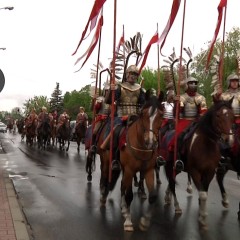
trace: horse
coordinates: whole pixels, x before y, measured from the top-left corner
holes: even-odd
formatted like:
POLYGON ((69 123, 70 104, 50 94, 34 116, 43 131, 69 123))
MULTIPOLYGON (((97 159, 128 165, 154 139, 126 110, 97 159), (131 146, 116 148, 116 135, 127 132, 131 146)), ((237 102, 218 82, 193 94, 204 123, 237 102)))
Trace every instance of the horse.
MULTIPOLYGON (((237 176, 239 180, 240 178, 240 126, 239 124, 235 124, 234 131, 234 141, 233 146, 229 149, 223 154, 229 159, 229 163, 225 164, 219 166, 216 172, 216 178, 221 192, 222 198, 222 205, 227 208, 229 207, 229 203, 228 196, 225 189, 223 182, 225 174, 230 170, 231 170, 237 173, 237 176)), ((239 205, 239 211, 238 218, 240 221, 240 202, 239 205)))
MULTIPOLYGON (((160 94, 159 97, 153 96, 149 96, 146 92, 146 102, 142 108, 140 113, 125 129, 119 140, 120 161, 122 170, 121 191, 121 211, 125 219, 123 226, 125 231, 132 231, 134 230, 131 218, 130 208, 133 197, 132 185, 133 179, 137 172, 141 172, 144 176, 149 195, 148 197, 149 205, 147 213, 142 217, 141 217, 139 226, 142 231, 145 231, 149 227, 152 213, 153 207, 157 199, 157 192, 154 179, 154 171, 156 163, 156 159, 158 154, 157 148, 158 142, 158 134, 163 117, 163 105, 162 107, 163 94, 160 94)), ((101 179, 105 179, 101 190, 101 202, 105 203, 109 190, 113 190, 120 174, 115 171, 112 172, 112 178, 109 186, 109 157, 107 162, 102 162, 101 170, 101 179)))
POLYGON ((76 124, 75 132, 77 145, 77 150, 79 154, 80 148, 80 143, 83 142, 84 138, 85 140, 85 136, 87 127, 87 121, 81 121, 83 122, 78 122, 80 123, 76 124))
POLYGON ((18 133, 21 134, 23 133, 24 127, 24 118, 22 118, 17 121, 17 125, 18 133))
MULTIPOLYGON (((221 156, 220 146, 219 141, 224 137, 231 143, 233 142, 232 127, 234 120, 234 114, 231 105, 233 99, 226 101, 214 100, 214 103, 207 111, 204 115, 200 117, 190 135, 184 141, 181 146, 178 146, 178 153, 181 159, 184 163, 184 171, 187 172, 192 179, 199 193, 199 219, 198 217, 199 224, 202 229, 207 229, 207 221, 206 223, 207 210, 206 206, 208 189, 218 167, 221 156)), ((176 182, 175 177, 179 172, 174 168, 174 152, 170 152, 167 159, 165 169, 169 184, 169 188, 174 197, 175 213, 180 215, 182 212, 176 196, 175 189, 176 182)))
POLYGON ((9 129, 9 133, 11 133, 13 129, 13 125, 14 125, 13 119, 9 119, 7 125, 7 129, 9 129))
POLYGON ((60 125, 59 126, 57 130, 57 137, 59 144, 59 148, 60 150, 64 150, 65 149, 65 145, 67 141, 67 146, 66 151, 70 150, 69 149, 70 141, 70 133, 71 131, 70 126, 69 119, 65 118, 64 122, 60 125))
POLYGON ((56 142, 56 134, 57 124, 55 119, 50 119, 50 136, 49 143, 52 142, 52 146, 54 146, 56 142))
POLYGON ((26 142, 28 144, 31 146, 33 145, 33 141, 35 140, 36 136, 37 120, 29 121, 28 119, 25 124, 25 128, 26 142))
POLYGON ((45 114, 42 122, 40 126, 38 127, 37 132, 38 148, 45 149, 46 149, 46 145, 47 145, 51 134, 50 119, 48 115, 49 114, 45 114))

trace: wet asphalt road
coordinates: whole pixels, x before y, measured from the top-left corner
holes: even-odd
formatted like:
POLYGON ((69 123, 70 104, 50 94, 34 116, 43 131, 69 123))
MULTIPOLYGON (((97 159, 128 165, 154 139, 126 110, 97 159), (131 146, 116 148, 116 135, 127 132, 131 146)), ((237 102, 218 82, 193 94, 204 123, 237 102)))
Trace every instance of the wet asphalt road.
POLYGON ((236 240, 240 238, 240 224, 237 218, 238 205, 240 200, 240 182, 236 177, 236 173, 230 171, 225 179, 225 184, 229 195, 230 205, 229 209, 225 209, 221 204, 221 195, 215 180, 210 185, 208 201, 208 221, 209 227, 208 231, 199 231, 197 220, 198 210, 198 195, 195 187, 193 194, 189 195, 186 191, 187 176, 184 172, 178 176, 177 196, 183 211, 182 216, 175 216, 173 204, 169 206, 164 206, 164 197, 167 184, 163 171, 160 174, 162 182, 158 189, 159 197, 150 229, 146 232, 141 232, 137 226, 142 212, 146 209, 147 201, 140 199, 134 187, 134 199, 132 205, 132 219, 136 230, 131 233, 123 231, 123 221, 120 210, 120 201, 119 182, 110 196, 105 208, 101 208, 99 201, 100 196, 99 189, 99 162, 97 158, 96 170, 93 174, 92 182, 88 183, 85 171, 85 157, 84 144, 79 155, 77 151, 76 143, 72 141, 68 153, 49 147, 46 151, 38 150, 36 146, 28 147, 25 142, 20 142, 20 135, 6 134, 0 134, 0 138, 2 142, 9 160, 6 167, 12 179, 28 222, 31 227, 33 239, 40 240, 94 240, 98 239, 115 240, 136 240, 178 239, 186 240, 191 239, 196 240, 200 239, 207 240, 236 240))

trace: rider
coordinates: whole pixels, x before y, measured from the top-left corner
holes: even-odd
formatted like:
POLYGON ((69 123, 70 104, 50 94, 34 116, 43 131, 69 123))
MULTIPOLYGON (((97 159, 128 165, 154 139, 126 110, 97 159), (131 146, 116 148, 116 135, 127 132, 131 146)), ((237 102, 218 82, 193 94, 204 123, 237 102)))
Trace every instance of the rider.
POLYGON ((38 114, 37 116, 35 108, 32 108, 30 113, 28 117, 27 118, 27 124, 32 124, 33 122, 37 122, 38 118, 38 114))
POLYGON ((76 123, 76 129, 78 125, 81 124, 85 123, 87 128, 88 124, 88 116, 85 112, 85 108, 81 106, 79 109, 79 113, 77 114, 76 123))
POLYGON ((38 120, 37 131, 37 133, 40 128, 41 127, 46 115, 48 115, 47 110, 48 109, 44 106, 42 106, 41 111, 38 116, 38 120))
MULTIPOLYGON (((136 65, 130 65, 126 70, 126 76, 122 83, 119 83, 116 88, 115 84, 111 84, 111 90, 116 90, 115 91, 115 103, 116 109, 114 115, 115 115, 114 122, 114 126, 118 125, 122 125, 123 122, 127 120, 131 120, 131 117, 135 116, 139 114, 141 108, 145 101, 145 94, 143 88, 137 82, 139 75, 139 70, 136 65)), ((119 154, 119 149, 113 149, 112 170, 120 171, 119 154)), ((111 135, 110 130, 110 123, 107 127, 106 134, 107 137, 105 141, 109 140, 111 135)), ((112 99, 111 96, 111 91, 106 98, 106 102, 110 104, 112 99)), ((114 137, 120 133, 115 132, 114 137)), ((103 143, 102 147, 105 144, 103 143)))
POLYGON ((110 112, 110 105, 105 102, 105 98, 108 93, 110 88, 110 84, 109 83, 105 83, 103 90, 102 96, 100 96, 96 97, 96 100, 94 106, 91 107, 94 109, 95 109, 96 116, 95 120, 94 127, 92 135, 92 144, 91 149, 94 153, 96 150, 96 136, 105 119, 109 116, 110 112))
MULTIPOLYGON (((220 91, 216 96, 223 100, 227 101, 234 97, 233 99, 232 106, 235 118, 235 124, 234 129, 236 129, 240 127, 240 81, 239 76, 235 73, 231 73, 227 78, 227 85, 228 89, 225 92, 221 93, 221 88, 220 91)), ((226 164, 228 160, 226 159, 225 155, 228 155, 228 152, 231 151, 229 144, 226 142, 221 142, 220 144, 223 156, 222 154, 222 157, 220 163, 225 164, 226 164)))
POLYGON ((61 114, 60 114, 57 125, 56 130, 58 133, 58 129, 63 125, 67 118, 69 121, 69 116, 66 111, 65 109, 64 112, 61 114))
MULTIPOLYGON (((207 109, 206 100, 206 98, 202 95, 197 92, 198 80, 191 76, 186 79, 186 88, 185 93, 180 95, 179 104, 180 105, 179 112, 179 117, 178 124, 176 130, 176 138, 178 139, 178 143, 180 146, 183 140, 185 131, 189 125, 197 121, 199 117, 205 113, 207 109)), ((182 161, 183 160, 177 160, 176 163, 176 168, 179 172, 180 171, 184 169, 184 165, 182 161)), ((169 143, 168 147, 168 151, 172 152, 173 150, 174 152, 174 136, 169 143)), ((174 100, 178 100, 177 96, 174 100)))

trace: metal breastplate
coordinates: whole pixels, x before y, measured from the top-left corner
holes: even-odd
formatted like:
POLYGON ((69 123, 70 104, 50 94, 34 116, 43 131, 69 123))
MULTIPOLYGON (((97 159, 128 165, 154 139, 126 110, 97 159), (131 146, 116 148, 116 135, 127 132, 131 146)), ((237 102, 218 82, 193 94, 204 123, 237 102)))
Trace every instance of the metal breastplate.
POLYGON ((180 98, 180 103, 181 105, 184 109, 182 113, 180 114, 180 118, 196 118, 198 114, 198 110, 197 107, 195 100, 195 96, 190 96, 185 93, 180 98))
POLYGON ((222 94, 222 99, 226 101, 230 100, 233 96, 234 96, 232 104, 233 111, 235 116, 239 117, 240 115, 240 91, 232 92, 229 91, 231 90, 227 90, 226 92, 222 94))
POLYGON ((139 114, 140 106, 141 105, 137 104, 140 93, 140 88, 142 87, 138 84, 136 84, 132 85, 127 82, 123 82, 125 83, 120 84, 121 88, 121 92, 120 103, 119 101, 117 112, 118 116, 130 115, 134 115, 139 114))
POLYGON ((173 113, 173 103, 164 102, 163 105, 164 103, 164 109, 165 107, 163 118, 168 119, 172 119, 174 118, 173 113))

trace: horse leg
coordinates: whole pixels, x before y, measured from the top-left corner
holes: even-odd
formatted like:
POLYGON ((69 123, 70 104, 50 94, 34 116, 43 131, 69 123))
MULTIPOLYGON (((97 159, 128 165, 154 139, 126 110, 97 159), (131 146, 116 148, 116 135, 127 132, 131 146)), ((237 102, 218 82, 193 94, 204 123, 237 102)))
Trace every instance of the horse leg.
POLYGON ((141 217, 139 225, 140 230, 145 231, 149 228, 151 220, 151 218, 153 214, 154 207, 157 199, 157 192, 155 188, 154 181, 154 169, 151 169, 145 173, 145 177, 146 185, 148 189, 149 194, 148 201, 149 203, 147 211, 144 215, 144 216, 141 217))
POLYGON ((93 169, 93 165, 95 165, 95 160, 96 154, 91 151, 90 149, 88 152, 86 163, 86 171, 88 174, 87 179, 88 181, 92 181, 92 175, 93 169))
POLYGON ((66 151, 70 150, 69 149, 70 144, 70 140, 68 138, 67 142, 67 146, 66 151))
POLYGON ((186 191, 190 194, 192 194, 193 191, 191 177, 189 173, 187 174, 188 176, 187 188, 186 191))
POLYGON ((157 165, 155 168, 155 172, 157 184, 160 184, 158 185, 162 184, 161 180, 160 179, 160 166, 158 167, 157 165))
POLYGON ((139 182, 138 181, 136 173, 134 176, 134 185, 135 187, 139 187, 139 182))
POLYGON ((229 202, 228 197, 223 184, 223 180, 225 175, 227 171, 227 169, 225 168, 219 167, 217 168, 216 177, 221 193, 222 197, 222 205, 226 208, 230 207, 229 206, 229 202))
POLYGON ((107 157, 103 155, 103 156, 100 155, 101 165, 100 169, 101 168, 100 185, 100 191, 101 195, 100 200, 101 206, 105 206, 106 202, 109 192, 109 174, 108 176, 109 170, 109 162, 107 157))
POLYGON ((144 183, 144 174, 141 170, 140 172, 140 177, 139 181, 138 194, 140 194, 142 199, 147 199, 147 196, 145 192, 144 183))
POLYGON ((199 216, 198 220, 200 225, 203 229, 207 229, 206 219, 207 215, 207 192, 205 191, 199 191, 199 216))
POLYGON ((170 190, 169 183, 168 186, 165 192, 165 198, 164 196, 165 204, 170 205, 172 200, 172 194, 170 190))
MULTIPOLYGON (((168 180, 168 188, 170 189, 171 193, 173 196, 174 200, 175 214, 182 214, 182 208, 181 210, 176 194, 175 184, 176 185, 173 169, 173 163, 172 159, 168 161, 167 160, 165 167, 166 173, 168 180)), ((171 202, 169 201, 167 202, 168 199, 166 198, 167 194, 167 192, 166 190, 165 202, 169 204, 171 202)))
POLYGON ((123 175, 121 185, 121 210, 122 214, 125 219, 124 224, 124 230, 126 231, 130 231, 130 232, 134 230, 133 225, 131 219, 130 206, 133 199, 132 182, 132 181, 134 174, 133 174, 128 171, 123 171, 123 175))

